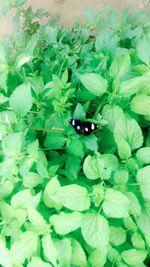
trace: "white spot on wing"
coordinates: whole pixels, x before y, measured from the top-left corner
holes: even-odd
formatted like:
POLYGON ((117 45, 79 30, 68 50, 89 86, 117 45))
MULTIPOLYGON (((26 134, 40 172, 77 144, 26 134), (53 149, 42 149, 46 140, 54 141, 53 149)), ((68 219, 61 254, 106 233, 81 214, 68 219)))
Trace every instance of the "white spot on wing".
POLYGON ((75 120, 73 118, 72 122, 72 125, 75 126, 75 120))
POLYGON ((95 130, 95 126, 94 123, 91 123, 91 130, 95 130))
POLYGON ((80 130, 80 126, 78 124, 77 129, 78 130, 80 130))
POLYGON ((85 131, 88 132, 89 131, 87 127, 85 127, 85 131))

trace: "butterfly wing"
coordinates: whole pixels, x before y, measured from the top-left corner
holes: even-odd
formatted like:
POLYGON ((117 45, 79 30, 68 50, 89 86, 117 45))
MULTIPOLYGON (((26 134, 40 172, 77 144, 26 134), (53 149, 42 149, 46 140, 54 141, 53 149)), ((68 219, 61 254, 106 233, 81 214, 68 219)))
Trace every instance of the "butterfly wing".
POLYGON ((94 123, 92 122, 83 122, 83 135, 89 136, 87 135, 89 135, 99 127, 94 123))
POLYGON ((71 119, 70 122, 70 123, 73 127, 75 130, 77 134, 82 134, 83 133, 83 129, 82 122, 79 120, 75 119, 71 119))
POLYGON ((83 122, 79 120, 75 119, 71 119, 70 122, 70 123, 74 128, 77 134, 82 134, 86 136, 90 135, 91 133, 97 129, 98 129, 98 127, 95 123, 91 122, 83 122))

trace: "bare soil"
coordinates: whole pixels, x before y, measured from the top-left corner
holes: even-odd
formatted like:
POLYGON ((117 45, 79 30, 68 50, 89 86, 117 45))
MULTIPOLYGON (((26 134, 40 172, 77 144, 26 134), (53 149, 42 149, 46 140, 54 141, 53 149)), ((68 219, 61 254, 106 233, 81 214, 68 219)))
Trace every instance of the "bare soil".
MULTIPOLYGON (((35 9, 42 8, 48 11, 58 18, 59 19, 61 24, 66 26, 72 24, 74 20, 78 17, 80 17, 86 6, 91 7, 96 11, 100 9, 106 2, 105 0, 41 0, 28 0, 26 5, 28 6, 30 5, 35 9)), ((145 6, 146 4, 148 8, 148 0, 131 0, 133 1, 127 0, 110 0, 112 1, 107 1, 112 7, 116 7, 119 11, 123 9, 126 6, 130 4, 131 5, 133 9, 137 9, 145 6)), ((0 26, 1 24, 0 38, 3 38, 5 34, 8 34, 12 29, 12 21, 13 12, 10 12, 7 17, 0 16, 0 26)), ((3 0, 0 0, 0 5, 1 5, 3 0)))

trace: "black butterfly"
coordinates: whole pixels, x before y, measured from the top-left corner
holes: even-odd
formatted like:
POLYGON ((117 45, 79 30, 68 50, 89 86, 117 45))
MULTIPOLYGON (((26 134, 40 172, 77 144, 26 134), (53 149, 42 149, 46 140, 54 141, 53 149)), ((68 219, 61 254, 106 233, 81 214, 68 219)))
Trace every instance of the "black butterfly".
POLYGON ((86 122, 75 119, 71 119, 69 122, 74 128, 77 134, 82 135, 80 134, 86 135, 86 136, 91 134, 91 133, 97 129, 98 129, 98 127, 95 123, 91 122, 86 122))

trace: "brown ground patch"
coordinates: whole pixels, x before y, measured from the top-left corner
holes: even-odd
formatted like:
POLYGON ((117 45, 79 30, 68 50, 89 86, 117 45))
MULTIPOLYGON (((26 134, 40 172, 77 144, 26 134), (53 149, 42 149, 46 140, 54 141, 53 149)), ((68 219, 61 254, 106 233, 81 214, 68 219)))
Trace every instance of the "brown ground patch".
MULTIPOLYGON (((62 25, 71 25, 75 18, 79 17, 82 13, 84 9, 84 8, 88 6, 93 8, 96 11, 100 9, 106 1, 104 0, 41 0, 28 0, 26 5, 31 5, 34 9, 41 8, 51 12, 53 14, 57 16, 57 17, 60 21, 62 25)), ((120 10, 124 8, 128 4, 132 5, 133 9, 137 9, 141 7, 145 4, 149 5, 146 3, 150 1, 146 0, 131 0, 133 1, 127 0, 110 0, 112 1, 107 1, 111 6, 115 7, 120 10)), ((11 21, 13 13, 12 11, 8 16, 4 17, 0 16, 0 26, 1 24, 0 38, 1 38, 12 30, 12 23, 11 21)), ((3 0, 0 0, 0 5, 1 5, 3 0)))

